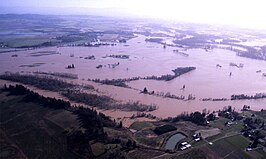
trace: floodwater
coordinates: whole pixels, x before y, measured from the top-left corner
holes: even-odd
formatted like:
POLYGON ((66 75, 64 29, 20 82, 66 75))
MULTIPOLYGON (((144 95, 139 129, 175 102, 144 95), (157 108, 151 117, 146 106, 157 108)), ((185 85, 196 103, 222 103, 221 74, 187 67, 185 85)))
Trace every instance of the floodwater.
POLYGON ((165 149, 170 150, 174 150, 176 146, 177 143, 181 140, 187 137, 183 135, 184 134, 178 133, 176 134, 175 134, 168 139, 166 145, 165 144, 165 149))
MULTIPOLYGON (((32 72, 36 71, 49 72, 61 72, 78 74, 79 79, 73 81, 79 83, 87 83, 92 84, 101 91, 120 101, 139 101, 145 104, 155 104, 159 106, 159 109, 151 113, 159 117, 163 117, 174 116, 185 111, 200 111, 204 109, 213 110, 221 109, 225 106, 231 105, 239 110, 246 104, 251 106, 252 109, 259 110, 266 107, 266 99, 234 101, 221 101, 217 102, 209 101, 201 101, 202 98, 229 98, 234 94, 244 94, 253 95, 256 93, 266 93, 266 77, 262 77, 262 73, 266 73, 266 61, 255 60, 236 56, 235 52, 222 49, 214 49, 210 51, 206 51, 203 49, 192 49, 186 50, 179 48, 167 47, 165 50, 162 45, 154 43, 147 43, 144 36, 140 36, 130 40, 126 43, 120 43, 115 46, 87 47, 51 47, 25 51, 5 53, 0 54, 0 74, 6 71, 17 72, 32 72), (172 74, 172 70, 178 67, 195 66, 197 69, 167 82, 165 81, 141 80, 126 83, 131 87, 136 89, 122 88, 97 84, 86 81, 88 78, 93 79, 98 78, 103 79, 107 78, 112 79, 136 77, 143 77, 155 75, 159 76, 167 74, 172 74), (161 92, 187 96, 191 94, 197 98, 195 100, 187 101, 183 101, 141 94, 138 92, 145 87, 150 91, 161 92), (57 54, 43 56, 33 56, 30 54, 43 51, 55 51, 60 53, 57 54), (120 59, 108 57, 102 58, 111 54, 121 54, 130 55, 129 59, 120 59), (230 61, 237 64, 244 64, 243 68, 234 67, 229 65, 230 61), (172 51, 176 49, 189 55, 187 57, 172 51), (65 69, 69 64, 74 64, 76 69, 65 69), (109 68, 108 64, 114 64, 119 62, 118 66, 114 68, 109 68), (83 59, 93 54, 96 60, 83 59), (97 65, 103 65, 103 68, 97 69, 97 65), (222 65, 221 69, 216 67, 217 64, 222 65), (186 86, 184 90, 180 90, 184 84, 186 86), (17 53, 18 57, 11 57, 17 53), (41 65, 33 65, 37 63, 41 63, 41 65), (261 70, 260 74, 255 72, 261 70), (70 57, 73 53, 74 57, 70 57), (232 76, 228 75, 232 72, 232 76)), ((121 116, 124 112, 112 111, 110 116, 121 116)))

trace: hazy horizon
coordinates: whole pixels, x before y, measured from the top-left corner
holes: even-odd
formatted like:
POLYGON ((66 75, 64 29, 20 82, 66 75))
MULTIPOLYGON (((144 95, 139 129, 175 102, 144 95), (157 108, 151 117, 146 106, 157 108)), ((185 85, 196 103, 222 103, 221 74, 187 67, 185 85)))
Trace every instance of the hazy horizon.
POLYGON ((61 1, 63 0, 39 0, 38 2, 33 0, 24 0, 18 1, 14 0, 4 1, 1 0, 1 14, 15 13, 16 14, 43 14, 66 15, 89 15, 112 16, 131 17, 152 18, 177 21, 212 24, 232 25, 244 28, 261 29, 266 29, 266 22, 263 20, 266 19, 266 14, 263 14, 263 7, 265 3, 263 0, 249 0, 243 1, 237 0, 233 1, 227 0, 222 1, 214 0, 203 0, 199 1, 193 0, 159 0, 155 1, 147 0, 143 1, 139 0, 80 0, 73 1, 69 0, 61 1))

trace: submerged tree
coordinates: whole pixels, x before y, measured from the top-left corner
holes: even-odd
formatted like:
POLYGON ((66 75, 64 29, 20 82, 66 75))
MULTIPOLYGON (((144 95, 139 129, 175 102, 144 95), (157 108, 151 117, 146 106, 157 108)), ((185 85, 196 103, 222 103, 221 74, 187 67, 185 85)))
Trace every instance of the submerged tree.
POLYGON ((147 88, 145 87, 143 91, 144 94, 147 94, 148 92, 147 88))

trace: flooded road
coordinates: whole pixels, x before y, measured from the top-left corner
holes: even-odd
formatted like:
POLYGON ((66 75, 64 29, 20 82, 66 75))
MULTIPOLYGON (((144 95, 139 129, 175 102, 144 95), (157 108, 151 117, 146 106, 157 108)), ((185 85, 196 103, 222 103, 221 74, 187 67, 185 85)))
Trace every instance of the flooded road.
MULTIPOLYGON (((0 74, 6 71, 15 72, 33 72, 37 71, 48 72, 61 72, 77 74, 79 79, 72 82, 91 84, 104 93, 120 101, 139 101, 145 104, 156 104, 160 108, 151 113, 159 117, 163 117, 174 116, 187 110, 187 112, 206 109, 209 110, 216 110, 221 109, 225 106, 231 105, 239 111, 245 104, 250 105, 252 109, 259 110, 266 107, 266 99, 233 101, 201 101, 202 98, 229 98, 234 94, 242 94, 253 95, 257 93, 266 93, 266 77, 262 77, 262 73, 266 73, 266 61, 256 60, 236 56, 235 52, 222 49, 215 49, 208 51, 201 49, 192 49, 186 50, 179 48, 168 47, 164 49, 162 45, 154 43, 145 42, 145 36, 139 36, 130 40, 126 43, 119 43, 115 46, 85 47, 51 47, 25 51, 5 53, 0 54, 0 74), (115 86, 100 85, 85 80, 89 79, 112 79, 136 77, 143 77, 155 75, 158 76, 169 74, 173 74, 172 70, 178 67, 187 67, 194 66, 195 70, 169 81, 140 80, 127 83, 133 89, 114 87, 115 86), (187 96, 191 94, 197 98, 195 100, 187 101, 183 101, 141 94, 139 90, 143 90, 144 86, 150 91, 161 92, 187 96), (105 55, 129 55, 129 59, 123 59, 108 57, 105 55), (239 68, 234 66, 230 66, 229 63, 244 64, 244 68, 239 68), (95 55, 95 60, 84 59, 84 57, 95 55), (67 66, 72 64, 76 65, 74 69, 66 69, 67 66), (119 63, 115 68, 110 68, 108 64, 114 64, 119 63), (50 54, 43 54, 39 52, 53 52, 50 54), (179 53, 181 52, 189 55, 187 57, 179 53), (97 69, 97 65, 103 65, 102 68, 97 69), (172 51, 176 49, 180 50, 177 53, 172 51), (217 64, 223 67, 216 67, 217 64), (262 72, 256 73, 259 69, 262 72), (182 90, 183 85, 186 89, 182 90), (32 56, 37 54, 40 56, 32 56)), ((116 111, 111 111, 107 113, 112 116, 121 116, 124 112, 116 111)), ((127 117, 133 113, 127 113, 127 117)))

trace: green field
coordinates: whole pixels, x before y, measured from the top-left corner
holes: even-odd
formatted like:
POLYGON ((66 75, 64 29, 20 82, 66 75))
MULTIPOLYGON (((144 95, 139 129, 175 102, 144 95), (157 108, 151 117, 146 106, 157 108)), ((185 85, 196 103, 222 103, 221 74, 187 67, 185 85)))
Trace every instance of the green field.
POLYGON ((218 128, 222 130, 223 130, 224 134, 225 132, 240 131, 243 127, 243 123, 241 122, 232 122, 234 123, 230 126, 225 126, 226 121, 227 122, 230 122, 231 120, 221 117, 219 119, 211 122, 210 125, 213 127, 218 128))
POLYGON ((131 125, 130 126, 129 128, 131 129, 138 130, 138 131, 144 129, 154 127, 154 125, 152 123, 148 122, 135 122, 131 125))
POLYGON ((157 136, 153 131, 149 129, 145 129, 145 130, 138 131, 135 135, 135 137, 136 141, 137 141, 141 144, 142 144, 152 147, 160 147, 161 144, 165 136, 161 135, 163 136, 157 136))
POLYGON ((102 143, 96 142, 98 143, 91 144, 91 148, 94 155, 94 156, 98 156, 104 153, 105 153, 105 145, 102 143))
POLYGON ((221 157, 223 158, 232 159, 240 159, 257 158, 261 158, 261 159, 265 157, 262 152, 254 151, 249 152, 245 151, 246 147, 249 145, 249 141, 244 137, 241 135, 236 135, 231 137, 220 139, 222 140, 215 141, 212 146, 209 146, 209 148, 221 157))

